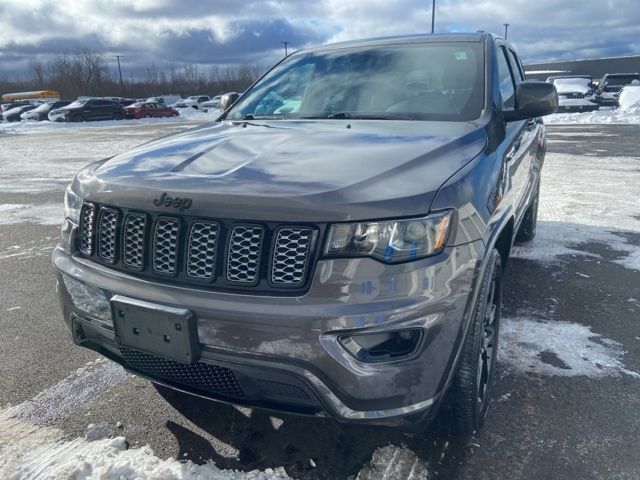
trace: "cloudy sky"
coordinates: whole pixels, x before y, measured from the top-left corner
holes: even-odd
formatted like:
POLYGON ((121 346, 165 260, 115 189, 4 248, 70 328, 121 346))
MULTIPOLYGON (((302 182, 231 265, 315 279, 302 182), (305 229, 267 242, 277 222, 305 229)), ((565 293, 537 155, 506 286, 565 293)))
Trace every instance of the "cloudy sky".
MULTIPOLYGON (((203 69, 245 63, 267 67, 282 56, 283 47, 280 42, 286 40, 293 49, 347 39, 421 32, 430 30, 431 0, 56 0, 0 0, 0 77, 24 76, 29 59, 36 55, 43 58, 85 47, 109 54, 123 54, 123 75, 136 76, 146 64, 195 63, 203 69)), ((635 0, 436 0, 436 32, 484 30, 503 34, 505 21, 510 23, 509 37, 520 51, 526 63, 535 61, 640 54, 640 3, 635 0)))

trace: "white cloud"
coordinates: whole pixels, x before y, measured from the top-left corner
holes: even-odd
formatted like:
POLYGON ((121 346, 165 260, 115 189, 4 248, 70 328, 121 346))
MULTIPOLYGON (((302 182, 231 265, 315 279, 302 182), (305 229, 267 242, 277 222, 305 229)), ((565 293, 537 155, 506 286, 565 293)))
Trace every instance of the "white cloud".
MULTIPOLYGON (((239 8, 236 2, 188 0, 177 2, 168 0, 80 0, 65 2, 50 0, 4 0, 0 6, 0 56, 24 65, 24 58, 37 54, 47 55, 71 50, 73 46, 88 46, 107 52, 125 53, 125 65, 155 61, 199 63, 203 65, 253 62, 260 58, 265 64, 275 60, 281 49, 280 41, 289 40, 293 49, 312 44, 366 37, 426 32, 430 29, 430 2, 422 0, 319 0, 312 2, 297 0, 249 0, 239 8), (203 46, 203 38, 210 42, 203 46)), ((503 22, 510 22, 510 39, 517 45, 526 61, 589 57, 636 53, 640 48, 639 32, 640 14, 636 0, 613 0, 602 2, 579 0, 511 0, 507 2, 495 0, 464 1, 460 0, 437 0, 436 31, 468 31, 483 30, 503 33, 503 22)), ((3 61, 0 70, 15 68, 10 61, 3 61)))

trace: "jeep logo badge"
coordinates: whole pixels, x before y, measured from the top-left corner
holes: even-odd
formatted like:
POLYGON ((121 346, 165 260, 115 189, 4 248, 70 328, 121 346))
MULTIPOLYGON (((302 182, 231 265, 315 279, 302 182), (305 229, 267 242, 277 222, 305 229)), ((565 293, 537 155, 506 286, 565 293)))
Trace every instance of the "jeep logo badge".
POLYGON ((189 198, 172 197, 163 192, 161 196, 153 200, 153 204, 157 206, 171 207, 179 209, 181 212, 185 210, 190 208, 192 204, 192 200, 189 198))

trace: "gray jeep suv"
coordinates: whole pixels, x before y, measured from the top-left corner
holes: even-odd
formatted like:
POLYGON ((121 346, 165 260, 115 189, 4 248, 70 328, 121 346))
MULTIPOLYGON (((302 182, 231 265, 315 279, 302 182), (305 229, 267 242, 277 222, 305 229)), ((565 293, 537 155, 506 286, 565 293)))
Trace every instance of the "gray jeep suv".
POLYGON ((529 240, 535 235, 538 192, 545 149, 544 127, 539 117, 558 108, 554 85, 525 81, 522 66, 511 46, 495 36, 480 33, 387 38, 336 44, 292 54, 267 73, 234 103, 218 121, 154 141, 82 169, 66 191, 62 243, 52 252, 62 310, 75 342, 98 352, 156 383, 199 396, 235 404, 333 418, 339 420, 406 427, 427 424, 446 396, 458 430, 464 434, 479 428, 487 411, 498 341, 502 276, 514 239, 529 240))

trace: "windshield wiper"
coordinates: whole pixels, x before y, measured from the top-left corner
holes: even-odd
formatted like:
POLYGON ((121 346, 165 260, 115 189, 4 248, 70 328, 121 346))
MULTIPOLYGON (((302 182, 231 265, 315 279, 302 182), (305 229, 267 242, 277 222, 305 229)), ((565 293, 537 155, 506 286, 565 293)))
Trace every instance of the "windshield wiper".
POLYGON ((418 116, 409 114, 364 114, 345 112, 337 112, 332 114, 324 115, 305 116, 297 117, 303 119, 351 119, 374 120, 414 120, 418 119, 418 116))
POLYGON ((241 120, 282 120, 286 118, 285 115, 279 114, 281 115, 255 115, 250 113, 243 116, 241 120))

